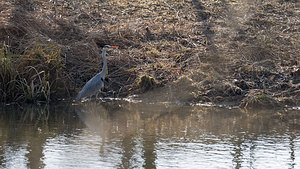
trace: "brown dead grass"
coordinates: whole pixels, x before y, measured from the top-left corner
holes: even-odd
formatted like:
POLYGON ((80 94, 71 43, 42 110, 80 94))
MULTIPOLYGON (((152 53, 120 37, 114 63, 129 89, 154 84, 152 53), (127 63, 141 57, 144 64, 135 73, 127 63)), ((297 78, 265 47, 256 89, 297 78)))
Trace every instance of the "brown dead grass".
POLYGON ((140 91, 138 84, 139 77, 146 75, 153 77, 157 82, 156 86, 162 86, 183 76, 190 77, 197 88, 195 101, 211 101, 215 102, 232 101, 239 102, 248 97, 250 91, 267 90, 275 98, 295 98, 299 99, 298 88, 299 51, 300 47, 299 4, 295 1, 254 1, 250 0, 230 1, 167 0, 149 1, 120 1, 116 0, 106 1, 85 0, 81 1, 68 1, 58 0, 50 1, 40 0, 10 1, 1 1, 0 28, 1 41, 8 42, 16 52, 22 52, 38 42, 43 46, 49 46, 54 44, 61 48, 61 55, 65 66, 64 71, 74 87, 69 87, 72 94, 98 72, 102 66, 99 48, 106 44, 119 45, 119 50, 109 52, 109 73, 105 91, 111 96, 125 96, 140 91), (97 43, 97 47, 93 46, 93 41, 97 43))

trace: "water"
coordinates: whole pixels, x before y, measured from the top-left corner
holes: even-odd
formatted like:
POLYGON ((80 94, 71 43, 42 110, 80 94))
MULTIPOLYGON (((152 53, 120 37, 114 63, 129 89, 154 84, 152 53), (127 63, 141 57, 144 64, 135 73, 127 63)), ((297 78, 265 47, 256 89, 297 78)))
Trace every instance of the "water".
POLYGON ((229 109, 213 107, 180 105, 172 104, 162 104, 130 103, 122 101, 109 101, 104 103, 100 102, 85 103, 81 105, 63 104, 52 106, 42 106, 38 107, 28 106, 23 108, 10 106, 0 109, 0 168, 87 168, 196 168, 300 168, 300 133, 299 112, 295 110, 258 110, 248 111, 237 109, 229 109))

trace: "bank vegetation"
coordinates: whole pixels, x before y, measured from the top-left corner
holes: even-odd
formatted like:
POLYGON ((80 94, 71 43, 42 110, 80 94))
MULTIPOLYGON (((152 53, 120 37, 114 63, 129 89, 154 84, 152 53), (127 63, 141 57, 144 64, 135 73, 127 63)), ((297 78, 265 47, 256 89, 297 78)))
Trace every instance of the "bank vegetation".
POLYGON ((1 66, 0 73, 0 102, 46 102, 55 101, 65 98, 73 98, 83 85, 99 71, 102 65, 101 49, 105 44, 118 45, 120 49, 108 52, 108 74, 105 84, 105 97, 124 97, 136 94, 148 93, 150 95, 158 91, 162 95, 169 95, 165 99, 170 100, 170 94, 179 92, 184 97, 179 97, 177 101, 199 103, 208 102, 233 104, 245 107, 252 105, 297 105, 300 98, 300 72, 299 68, 300 30, 300 6, 298 0, 276 0, 272 1, 254 0, 191 0, 121 1, 75 0, 71 1, 59 0, 18 0, 14 1, 4 0, 0 2, 0 40, 1 44, 0 59, 1 66))

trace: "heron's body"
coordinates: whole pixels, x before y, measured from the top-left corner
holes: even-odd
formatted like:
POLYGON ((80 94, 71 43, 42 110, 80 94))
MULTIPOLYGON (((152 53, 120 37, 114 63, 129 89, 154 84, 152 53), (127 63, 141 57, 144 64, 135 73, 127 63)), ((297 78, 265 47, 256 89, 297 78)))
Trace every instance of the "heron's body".
POLYGON ((91 96, 98 93, 104 86, 104 81, 107 69, 106 51, 107 49, 112 47, 113 48, 118 48, 114 46, 105 45, 102 51, 103 65, 102 71, 96 75, 86 83, 82 89, 79 93, 76 98, 76 100, 79 100, 86 97, 91 96))
POLYGON ((79 100, 86 97, 91 96, 95 94, 99 91, 104 87, 104 78, 103 81, 101 80, 103 75, 102 76, 103 71, 102 71, 99 73, 87 82, 78 95, 77 94, 76 100, 79 100), (100 82, 99 80, 100 78, 100 82))

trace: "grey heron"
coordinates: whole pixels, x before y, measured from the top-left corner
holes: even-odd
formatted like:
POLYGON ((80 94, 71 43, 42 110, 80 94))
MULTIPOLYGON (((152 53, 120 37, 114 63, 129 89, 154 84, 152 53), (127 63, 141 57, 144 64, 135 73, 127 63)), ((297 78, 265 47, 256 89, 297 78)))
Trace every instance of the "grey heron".
POLYGON ((106 50, 110 48, 119 48, 116 46, 105 45, 102 50, 103 66, 102 71, 94 76, 94 77, 87 82, 79 93, 76 98, 77 101, 82 99, 83 98, 94 95, 95 94, 104 87, 104 81, 107 70, 107 69, 106 50))

